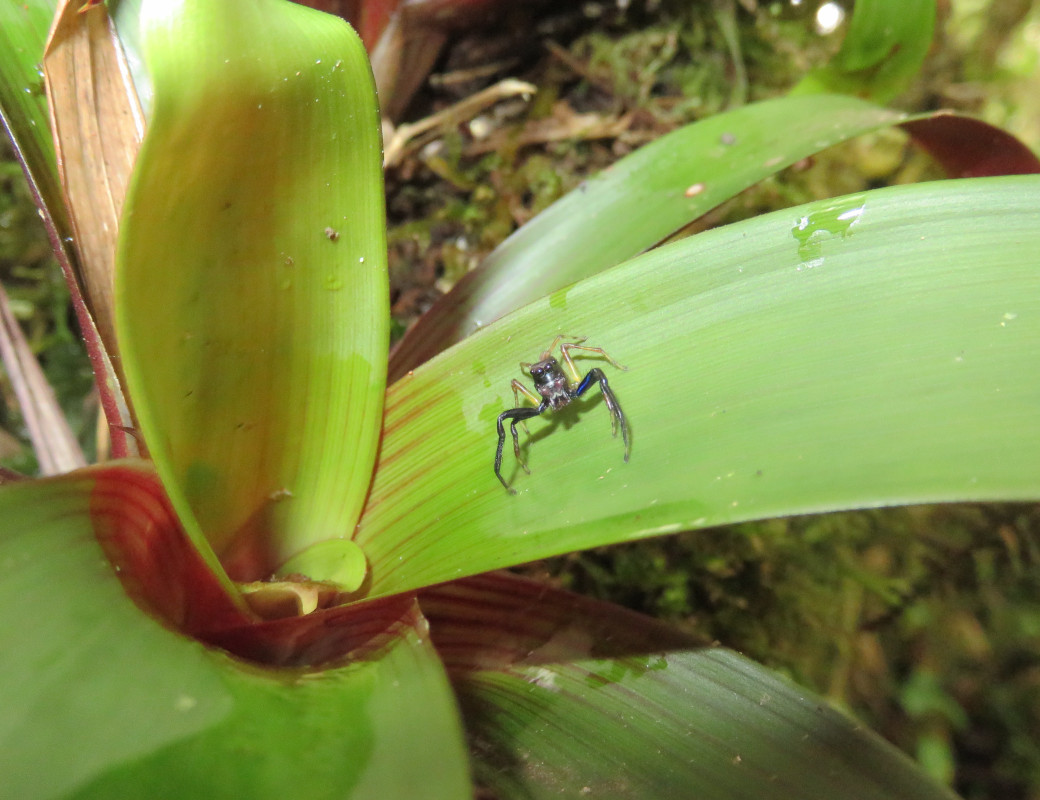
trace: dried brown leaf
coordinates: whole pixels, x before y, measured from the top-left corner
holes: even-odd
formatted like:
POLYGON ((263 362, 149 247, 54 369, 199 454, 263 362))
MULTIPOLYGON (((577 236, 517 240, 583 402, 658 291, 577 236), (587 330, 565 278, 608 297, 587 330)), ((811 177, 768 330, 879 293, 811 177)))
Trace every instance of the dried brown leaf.
POLYGON ((114 329, 113 294, 115 254, 119 219, 132 167, 143 135, 144 119, 130 75, 125 55, 105 6, 84 7, 81 0, 60 2, 44 54, 44 71, 60 175, 72 224, 80 285, 104 345, 121 380, 114 329))

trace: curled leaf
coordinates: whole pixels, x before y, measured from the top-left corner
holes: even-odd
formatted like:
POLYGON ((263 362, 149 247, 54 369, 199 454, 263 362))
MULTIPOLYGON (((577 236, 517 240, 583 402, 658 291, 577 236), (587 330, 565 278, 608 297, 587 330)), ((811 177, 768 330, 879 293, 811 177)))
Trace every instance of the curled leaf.
MULTIPOLYGON (((281 0, 221 2, 147 0, 141 7, 141 45, 154 91, 153 112, 122 219, 117 288, 118 324, 127 374, 145 440, 180 517, 193 539, 209 541, 233 579, 264 580, 291 556, 322 540, 350 537, 369 484, 380 429, 388 337, 387 276, 378 112, 366 57, 360 41, 342 20, 281 0)), ((308 577, 321 582, 341 570, 338 560, 326 569, 312 560, 308 577)))

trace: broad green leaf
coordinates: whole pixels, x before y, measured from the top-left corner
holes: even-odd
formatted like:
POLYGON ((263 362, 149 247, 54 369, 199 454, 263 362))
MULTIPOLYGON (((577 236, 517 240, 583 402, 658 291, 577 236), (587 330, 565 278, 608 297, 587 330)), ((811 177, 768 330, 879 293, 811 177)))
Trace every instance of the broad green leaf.
POLYGON ((150 0, 141 5, 141 42, 154 92, 152 114, 123 216, 117 282, 117 321, 127 376, 144 437, 180 516, 203 550, 207 538, 233 577, 244 580, 267 576, 289 557, 322 540, 350 536, 368 487, 381 419, 388 333, 386 256, 378 116, 369 67, 360 41, 343 21, 283 0, 219 2, 150 0))
POLYGON ((936 0, 858 0, 854 5, 849 28, 840 50, 830 63, 811 72, 792 90, 792 94, 815 92, 839 92, 869 97, 879 102, 887 102, 903 90, 918 73, 931 45, 936 13, 936 0))
POLYGON ((625 260, 649 248, 749 186, 811 154, 858 135, 895 125, 909 116, 852 98, 834 95, 776 99, 739 108, 678 129, 650 143, 590 179, 519 229, 496 249, 477 270, 468 274, 408 332, 392 354, 389 374, 392 381, 474 331, 529 302, 625 260))
POLYGON ((0 717, 0 740, 6 797, 63 797, 108 769, 201 732, 224 719, 231 710, 231 700, 218 675, 208 669, 204 651, 152 621, 129 601, 94 537, 90 516, 91 494, 95 480, 90 470, 60 478, 0 487, 0 664, 0 690, 4 712, 0 717))
POLYGON ((1040 387, 1033 362, 1040 343, 1039 179, 1030 176, 956 181, 884 189, 795 208, 694 236, 650 253, 538 301, 478 333, 390 387, 378 473, 356 538, 370 561, 373 594, 389 593, 592 546, 750 519, 827 510, 944 500, 1031 499, 1039 497, 1040 429, 1034 424, 1040 387), (602 365, 630 421, 633 437, 631 461, 626 464, 597 391, 553 416, 532 420, 522 443, 532 475, 521 473, 507 444, 503 472, 521 493, 508 495, 492 473, 496 417, 514 404, 509 379, 523 377, 517 362, 535 360, 557 334, 586 337, 630 369, 622 373, 597 359, 578 359, 583 369, 602 365))
POLYGON ((597 273, 650 248, 729 198, 798 160, 859 135, 900 124, 941 163, 951 177, 977 177, 993 174, 1021 174, 1040 171, 1040 163, 1028 148, 1008 133, 982 122, 954 114, 906 115, 845 96, 816 95, 777 99, 740 108, 681 128, 643 147, 582 184, 509 237, 477 269, 467 274, 409 330, 391 354, 389 377, 391 382, 472 332, 527 303, 597 273))
POLYGON ((934 783, 905 756, 859 724, 828 708, 823 702, 730 650, 706 648, 695 651, 522 667, 506 671, 478 671, 455 681, 469 733, 475 744, 475 780, 505 797, 542 798, 556 797, 667 798, 753 798, 757 800, 832 800, 955 798, 952 792, 934 783))
POLYGON ((471 741, 476 779, 502 797, 588 796, 618 798, 729 797, 768 798, 949 798, 949 792, 931 782, 903 756, 867 730, 827 708, 825 703, 736 654, 698 641, 643 615, 501 571, 456 581, 420 592, 420 605, 430 622, 433 639, 459 693, 471 741))
POLYGON ((469 793, 466 757, 451 691, 420 617, 394 630, 385 649, 349 666, 315 673, 260 669, 184 638, 149 617, 130 601, 95 539, 91 515, 96 489, 121 471, 93 468, 60 478, 0 487, 0 708, 0 746, 4 797, 151 798, 159 797, 264 798, 466 797, 469 793))

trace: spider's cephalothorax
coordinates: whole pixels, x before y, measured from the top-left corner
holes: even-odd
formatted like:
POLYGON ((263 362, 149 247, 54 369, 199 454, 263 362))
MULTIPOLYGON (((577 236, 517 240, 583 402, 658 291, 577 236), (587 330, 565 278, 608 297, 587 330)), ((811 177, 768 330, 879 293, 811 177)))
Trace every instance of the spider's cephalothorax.
POLYGON ((511 383, 518 407, 502 412, 497 419, 498 442, 494 466, 496 476, 510 493, 516 493, 500 473, 505 436, 504 422, 509 419, 516 460, 528 475, 529 471, 521 457, 516 424, 541 414, 547 410, 557 411, 583 395, 593 384, 598 384, 611 416, 612 432, 615 437, 620 426, 625 447, 625 462, 629 460, 630 446, 627 421, 604 373, 598 368, 592 368, 582 379, 573 361, 570 350, 581 350, 599 355, 620 370, 628 369, 618 363, 601 349, 584 346, 584 337, 560 344, 563 367, 551 353, 565 337, 559 335, 536 363, 521 363, 521 368, 526 370, 533 379, 537 395, 515 379, 511 383), (535 407, 519 407, 521 393, 533 403, 535 407))
POLYGON ((528 371, 534 381, 536 391, 548 404, 548 408, 555 411, 565 406, 573 399, 571 393, 571 384, 557 360, 553 357, 549 357, 529 366, 528 371))

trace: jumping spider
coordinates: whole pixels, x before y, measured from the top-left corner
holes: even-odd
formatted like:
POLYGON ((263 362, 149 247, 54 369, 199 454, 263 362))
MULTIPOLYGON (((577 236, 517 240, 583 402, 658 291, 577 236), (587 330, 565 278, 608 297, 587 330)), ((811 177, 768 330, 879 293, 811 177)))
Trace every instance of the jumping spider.
POLYGON ((504 422, 509 419, 516 460, 526 473, 531 474, 521 456, 516 426, 518 422, 526 426, 525 420, 540 415, 548 410, 557 411, 583 395, 589 388, 598 383, 611 417, 612 433, 616 438, 619 425, 625 447, 624 461, 629 461, 630 445, 627 421, 604 373, 598 368, 592 368, 582 379, 574 363, 571 351, 576 350, 597 354, 621 371, 628 370, 600 348, 584 346, 585 336, 560 344, 567 337, 557 336, 547 350, 543 352, 536 364, 521 362, 520 367, 528 372, 533 379, 537 395, 514 378, 511 384, 518 407, 502 412, 497 419, 498 442, 494 465, 495 474, 506 489, 512 494, 517 494, 500 473, 505 437, 504 422), (559 343, 564 367, 551 354, 559 343), (537 407, 519 407, 521 394, 537 407))

